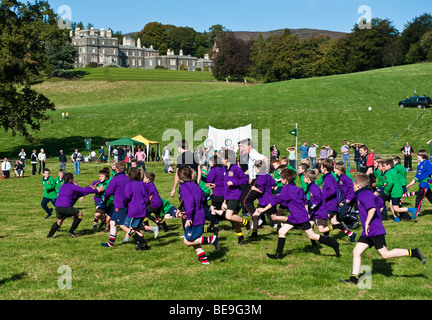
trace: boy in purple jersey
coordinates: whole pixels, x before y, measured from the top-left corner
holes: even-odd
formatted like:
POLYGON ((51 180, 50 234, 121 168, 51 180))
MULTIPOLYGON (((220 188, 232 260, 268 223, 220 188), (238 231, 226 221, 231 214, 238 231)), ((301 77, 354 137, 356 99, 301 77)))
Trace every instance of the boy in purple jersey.
MULTIPOLYGON (((116 239, 117 233, 117 225, 122 225, 127 215, 127 208, 124 204, 125 198, 124 192, 126 184, 130 181, 128 176, 125 175, 126 168, 126 164, 122 161, 117 163, 116 163, 114 168, 115 172, 115 176, 111 179, 106 189, 103 204, 107 204, 111 196, 115 197, 114 198, 114 203, 113 212, 111 216, 110 223, 110 234, 108 243, 101 243, 102 246, 107 247, 113 247, 116 239)), ((103 186, 99 190, 103 191, 103 186)))
POLYGON ((129 172, 130 183, 126 184, 124 194, 125 196, 124 203, 128 208, 128 213, 121 227, 123 231, 127 233, 128 237, 132 237, 137 243, 136 251, 149 250, 150 248, 146 239, 144 239, 143 234, 139 231, 145 228, 143 226, 143 221, 146 216, 146 211, 148 199, 148 191, 142 179, 141 171, 137 168, 132 168, 129 172))
POLYGON ((221 158, 217 155, 215 155, 209 159, 210 168, 211 167, 207 177, 206 184, 212 191, 211 204, 210 208, 211 214, 210 226, 207 231, 217 233, 217 227, 215 230, 214 226, 219 216, 221 216, 225 213, 222 209, 222 205, 224 200, 224 174, 225 170, 222 164, 221 158))
MULTIPOLYGON (((252 227, 252 233, 251 237, 253 238, 257 237, 258 231, 259 219, 263 213, 259 214, 256 212, 254 203, 258 198, 258 207, 262 208, 268 205, 271 201, 273 197, 273 190, 276 189, 276 183, 273 177, 267 173, 267 169, 264 162, 260 160, 257 160, 254 165, 254 169, 256 174, 256 178, 253 182, 249 191, 245 197, 244 206, 249 213, 252 217, 253 224, 252 227)), ((265 212, 268 215, 273 215, 277 212, 276 208, 272 207, 269 211, 265 212)), ((271 218, 269 218, 271 224, 273 224, 271 218)))
POLYGON ((381 211, 384 207, 384 203, 382 199, 374 195, 370 188, 370 178, 365 174, 360 173, 355 175, 354 180, 355 200, 359 211, 359 215, 363 228, 362 233, 353 251, 353 258, 352 275, 348 280, 340 279, 340 281, 354 284, 358 284, 359 275, 361 264, 361 256, 368 248, 375 247, 380 254, 382 258, 387 259, 401 257, 413 257, 419 259, 425 265, 426 259, 418 248, 412 249, 395 249, 389 250, 386 244, 385 237, 386 231, 383 225, 381 217, 381 211))
POLYGON ((238 244, 242 244, 244 239, 242 231, 242 226, 246 227, 247 231, 251 232, 251 226, 249 221, 239 216, 238 214, 240 207, 240 202, 242 194, 241 185, 249 182, 249 178, 236 164, 236 155, 233 150, 225 149, 220 154, 224 168, 225 166, 224 179, 224 201, 221 208, 226 212, 226 219, 232 222, 237 234, 238 240, 238 244))
POLYGON ((56 210, 57 221, 53 224, 47 238, 51 238, 60 227, 65 219, 68 217, 72 217, 74 220, 70 229, 68 232, 68 236, 76 237, 74 232, 80 223, 82 219, 82 212, 73 206, 79 198, 92 193, 97 193, 97 190, 90 186, 84 188, 74 184, 73 174, 67 172, 64 176, 65 183, 60 187, 58 197, 57 197, 55 210, 56 210))
POLYGON ((345 233, 344 234, 348 236, 351 242, 355 242, 356 234, 347 228, 343 221, 339 221, 338 216, 338 205, 339 201, 338 192, 338 185, 336 180, 333 174, 334 165, 332 160, 328 159, 324 159, 321 163, 321 171, 323 174, 322 196, 323 202, 329 216, 331 227, 330 229, 338 229, 345 233))
MULTIPOLYGON (((327 211, 323 204, 321 190, 319 186, 315 182, 317 179, 317 174, 315 170, 307 170, 304 175, 304 182, 307 186, 307 193, 310 199, 309 204, 309 221, 312 227, 316 224, 320 233, 325 234, 329 232, 330 228, 328 225, 328 216, 327 211)), ((313 239, 311 243, 315 245, 315 241, 313 239)))
POLYGON ((180 185, 179 194, 182 200, 184 207, 186 217, 184 239, 184 244, 187 246, 191 246, 194 248, 199 259, 204 265, 208 265, 209 263, 208 259, 201 245, 206 244, 213 244, 216 250, 219 250, 217 235, 206 237, 202 236, 204 229, 205 218, 204 205, 206 201, 204 193, 202 190, 194 180, 193 176, 192 169, 186 166, 180 166, 177 172, 180 185))
POLYGON ((157 226, 162 228, 165 232, 169 231, 169 228, 164 220, 161 215, 163 206, 163 202, 156 187, 154 183, 155 179, 155 174, 151 172, 144 174, 144 182, 148 190, 149 196, 149 203, 147 207, 147 217, 151 220, 158 225, 157 226), (154 217, 151 216, 152 212, 156 216, 154 217))
POLYGON ((339 212, 343 215, 349 210, 352 205, 352 200, 354 197, 354 193, 353 180, 346 174, 346 170, 344 162, 337 162, 334 167, 334 171, 338 178, 338 188, 340 192, 339 212))
POLYGON ((258 208, 257 211, 259 213, 263 212, 279 204, 287 206, 290 213, 285 222, 279 231, 279 235, 276 253, 274 254, 267 254, 268 257, 272 259, 282 259, 282 254, 285 243, 285 238, 287 233, 294 228, 303 230, 311 240, 314 240, 333 248, 338 258, 340 255, 339 248, 339 244, 329 238, 316 234, 313 230, 309 221, 309 217, 307 209, 307 200, 302 188, 295 186, 297 185, 293 182, 298 174, 293 170, 290 169, 282 171, 281 175, 281 180, 284 186, 280 194, 275 196, 271 202, 264 208, 258 208))

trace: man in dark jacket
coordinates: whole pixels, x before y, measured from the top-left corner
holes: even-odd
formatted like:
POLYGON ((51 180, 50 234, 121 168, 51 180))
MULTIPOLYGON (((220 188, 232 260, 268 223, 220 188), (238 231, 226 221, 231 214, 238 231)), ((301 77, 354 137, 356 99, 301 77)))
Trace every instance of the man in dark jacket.
POLYGON ((62 168, 64 172, 66 172, 66 168, 67 160, 66 156, 63 151, 64 150, 60 150, 60 151, 57 155, 59 158, 59 170, 62 170, 62 168))

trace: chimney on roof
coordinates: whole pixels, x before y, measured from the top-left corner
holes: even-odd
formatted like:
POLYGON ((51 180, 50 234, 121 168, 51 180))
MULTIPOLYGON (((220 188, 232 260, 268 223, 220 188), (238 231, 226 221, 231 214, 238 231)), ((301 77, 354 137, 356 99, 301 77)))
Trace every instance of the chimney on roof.
POLYGON ((100 35, 101 37, 105 37, 105 30, 106 29, 102 28, 100 30, 100 35))
POLYGON ((108 29, 106 33, 106 37, 111 38, 112 36, 112 30, 110 29, 108 29))

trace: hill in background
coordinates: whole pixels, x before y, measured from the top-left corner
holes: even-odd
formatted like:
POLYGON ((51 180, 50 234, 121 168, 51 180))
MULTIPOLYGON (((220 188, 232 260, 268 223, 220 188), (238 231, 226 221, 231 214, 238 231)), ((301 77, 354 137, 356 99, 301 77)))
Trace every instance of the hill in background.
MULTIPOLYGON (((344 37, 347 33, 315 29, 301 28, 299 29, 289 29, 291 33, 298 36, 300 40, 309 38, 314 37, 328 37, 331 39, 335 39, 344 37)), ((265 39, 271 36, 275 35, 279 35, 284 33, 285 29, 280 29, 276 30, 262 32, 240 31, 233 32, 236 37, 246 41, 247 40, 256 39, 261 34, 265 39)))
MULTIPOLYGON (((312 37, 328 37, 331 39, 342 38, 348 33, 341 32, 324 30, 304 28, 300 28, 298 29, 289 29, 292 34, 298 35, 299 39, 306 39, 312 37)), ((236 37, 246 41, 247 40, 256 39, 261 33, 265 39, 271 36, 276 35, 283 34, 286 29, 276 29, 278 30, 264 31, 265 32, 257 31, 232 31, 236 37)), ((125 37, 134 37, 138 32, 133 32, 124 34, 125 37)))

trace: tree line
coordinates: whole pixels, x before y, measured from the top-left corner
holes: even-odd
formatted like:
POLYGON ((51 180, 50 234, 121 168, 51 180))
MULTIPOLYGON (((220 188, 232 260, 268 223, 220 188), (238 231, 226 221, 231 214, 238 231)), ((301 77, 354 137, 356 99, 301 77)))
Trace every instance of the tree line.
POLYGON ((215 64, 213 73, 217 80, 227 80, 240 81, 248 77, 255 81, 272 82, 294 79, 350 73, 419 62, 432 61, 432 16, 427 12, 406 24, 403 31, 399 32, 390 20, 376 18, 371 20, 371 28, 362 29, 357 24, 345 37, 334 39, 327 37, 313 37, 302 40, 287 29, 283 34, 272 36, 266 39, 261 35, 255 40, 246 41, 236 38, 232 32, 224 32, 217 42, 218 53, 213 57, 215 64))

